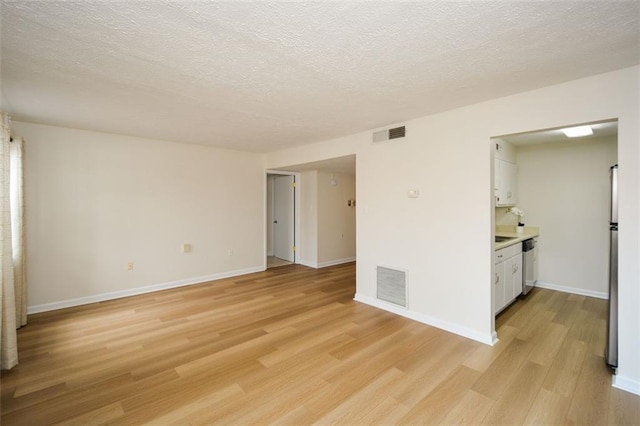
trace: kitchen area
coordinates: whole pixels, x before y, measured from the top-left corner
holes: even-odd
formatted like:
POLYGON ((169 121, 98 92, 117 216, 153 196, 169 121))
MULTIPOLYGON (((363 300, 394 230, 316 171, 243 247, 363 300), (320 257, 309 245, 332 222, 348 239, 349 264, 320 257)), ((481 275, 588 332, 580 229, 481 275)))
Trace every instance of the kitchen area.
POLYGON ((492 139, 494 170, 493 186, 495 217, 493 268, 493 311, 496 316, 506 310, 519 298, 527 303, 527 296, 533 288, 537 287, 603 299, 609 299, 610 259, 611 184, 610 169, 617 161, 617 121, 610 120, 582 125, 502 136, 492 139), (586 133, 570 137, 562 131, 581 126, 586 133))
POLYGON ((518 182, 516 146, 505 140, 494 137, 494 197, 496 213, 496 218, 501 216, 503 224, 496 222, 494 248, 493 312, 497 315, 513 303, 517 298, 526 296, 536 284, 538 277, 537 243, 540 233, 538 227, 524 225, 525 211, 517 207, 518 201, 518 182), (505 214, 512 214, 517 222, 513 225, 507 225, 504 218, 505 214))
POLYGON ((506 225, 496 230, 494 256, 495 273, 494 288, 494 314, 498 314, 504 310, 520 296, 524 297, 530 292, 537 282, 538 276, 537 246, 539 231, 538 227, 526 227, 520 232, 510 230, 506 225))

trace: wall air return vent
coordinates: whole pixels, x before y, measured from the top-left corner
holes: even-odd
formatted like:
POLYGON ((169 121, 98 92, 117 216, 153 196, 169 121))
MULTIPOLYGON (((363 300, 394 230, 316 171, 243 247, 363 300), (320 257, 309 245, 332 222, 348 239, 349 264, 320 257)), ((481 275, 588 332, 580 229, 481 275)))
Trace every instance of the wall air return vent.
POLYGON ((389 139, 405 138, 406 130, 405 126, 389 129, 389 139))
POLYGON ((406 126, 401 126, 395 128, 387 129, 376 132, 373 133, 373 142, 375 143, 382 142, 390 140, 404 138, 406 135, 406 126))
POLYGON ((378 266, 377 269, 377 299, 395 304, 403 307, 407 307, 407 273, 404 271, 378 266))

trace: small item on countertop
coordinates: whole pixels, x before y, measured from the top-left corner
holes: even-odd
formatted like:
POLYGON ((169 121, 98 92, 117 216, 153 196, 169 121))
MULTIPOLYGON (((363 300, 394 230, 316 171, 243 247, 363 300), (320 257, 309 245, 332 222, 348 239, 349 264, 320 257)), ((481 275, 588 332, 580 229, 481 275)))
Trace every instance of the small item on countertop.
POLYGON ((523 233, 524 227, 524 225, 523 218, 525 214, 523 210, 516 207, 512 207, 509 211, 511 213, 517 216, 518 220, 518 223, 516 227, 516 233, 521 234, 519 233, 523 233))

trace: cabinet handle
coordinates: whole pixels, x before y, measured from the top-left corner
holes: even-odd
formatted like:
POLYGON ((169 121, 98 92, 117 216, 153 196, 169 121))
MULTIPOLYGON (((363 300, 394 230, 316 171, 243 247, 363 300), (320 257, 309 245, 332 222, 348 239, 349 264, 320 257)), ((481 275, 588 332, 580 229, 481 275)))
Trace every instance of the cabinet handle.
POLYGON ((496 277, 495 284, 498 284, 499 280, 499 275, 496 274, 496 277))

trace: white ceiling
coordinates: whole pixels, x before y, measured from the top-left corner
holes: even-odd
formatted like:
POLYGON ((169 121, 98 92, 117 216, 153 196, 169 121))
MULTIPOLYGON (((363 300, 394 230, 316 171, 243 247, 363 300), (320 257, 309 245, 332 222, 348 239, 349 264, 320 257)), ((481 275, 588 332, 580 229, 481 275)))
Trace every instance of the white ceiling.
POLYGON ((17 120, 261 152, 310 143, 383 126, 477 102, 638 64, 640 60, 640 3, 636 1, 520 1, 326 2, 100 1, 88 0, 67 2, 1 0, 2 107, 17 120))
POLYGON ((562 128, 548 129, 530 132, 501 136, 498 138, 517 146, 541 144, 574 141, 580 141, 611 136, 617 136, 618 128, 618 122, 616 120, 603 122, 591 123, 570 124, 565 127, 571 127, 588 125, 592 128, 593 135, 575 138, 569 138, 562 132, 562 128))
POLYGON ((315 170, 320 170, 332 173, 342 173, 355 175, 356 171, 356 155, 350 155, 348 156, 340 157, 319 161, 284 167, 276 170, 296 172, 301 172, 315 170))

